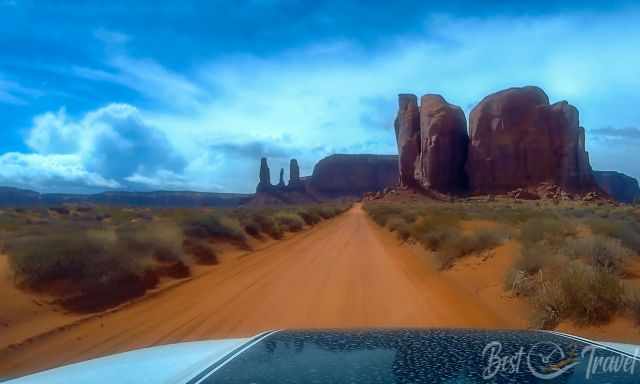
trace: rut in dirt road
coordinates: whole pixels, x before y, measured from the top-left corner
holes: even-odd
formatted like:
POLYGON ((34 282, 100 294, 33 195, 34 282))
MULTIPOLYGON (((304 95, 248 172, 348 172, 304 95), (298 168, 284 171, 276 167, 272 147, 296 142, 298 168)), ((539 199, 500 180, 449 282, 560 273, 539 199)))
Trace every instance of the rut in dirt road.
POLYGON ((298 235, 238 259, 223 263, 211 272, 159 295, 129 306, 122 310, 93 319, 18 347, 0 352, 0 376, 21 374, 86 359, 148 346, 184 341, 254 335, 263 330, 289 328, 397 327, 460 327, 505 328, 511 326, 431 269, 410 250, 374 224, 357 204, 345 214, 298 235))

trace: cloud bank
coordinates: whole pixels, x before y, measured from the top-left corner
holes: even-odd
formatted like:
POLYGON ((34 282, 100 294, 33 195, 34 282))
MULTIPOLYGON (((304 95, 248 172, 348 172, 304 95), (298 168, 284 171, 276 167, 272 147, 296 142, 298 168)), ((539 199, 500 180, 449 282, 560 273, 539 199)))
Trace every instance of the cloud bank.
POLYGON ((635 46, 640 39, 640 26, 628 24, 630 19, 640 19, 638 10, 604 14, 570 14, 530 17, 457 18, 445 15, 428 16, 419 32, 389 36, 372 47, 355 40, 336 38, 259 56, 251 53, 218 56, 193 64, 188 70, 176 71, 158 61, 127 50, 125 34, 101 32, 99 38, 125 46, 117 50, 108 49, 102 66, 76 66, 69 73, 80 81, 118 86, 141 95, 139 106, 113 103, 87 112, 79 118, 70 118, 63 109, 36 115, 25 139, 32 153, 13 153, 0 156, 0 181, 18 178, 27 184, 42 185, 51 177, 90 187, 114 187, 181 188, 249 192, 256 186, 259 157, 270 156, 273 176, 293 156, 299 159, 303 174, 310 174, 313 164, 322 157, 335 152, 395 153, 393 128, 398 93, 440 93, 467 112, 487 94, 512 86, 537 85, 546 90, 553 102, 565 99, 579 108, 582 122, 588 131, 588 145, 594 169, 615 169, 640 177, 640 162, 630 140, 618 140, 615 147, 605 143, 601 137, 637 137, 637 128, 610 129, 606 127, 636 127, 639 121, 640 55, 635 46), (65 166, 71 176, 64 179, 65 166), (48 159, 57 159, 56 167, 48 159))

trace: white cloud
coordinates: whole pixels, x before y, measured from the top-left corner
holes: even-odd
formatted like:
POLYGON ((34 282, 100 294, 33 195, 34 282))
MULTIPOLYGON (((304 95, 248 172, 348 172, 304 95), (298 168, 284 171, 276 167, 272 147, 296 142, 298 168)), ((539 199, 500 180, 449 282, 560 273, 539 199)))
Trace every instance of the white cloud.
POLYGON ((117 181, 105 178, 97 173, 87 171, 82 163, 82 159, 76 155, 55 155, 27 154, 11 152, 0 155, 0 182, 4 185, 26 186, 42 190, 69 190, 80 186, 90 188, 117 188, 122 187, 117 181))
POLYGON ((30 99, 42 96, 42 92, 35 89, 23 86, 16 82, 4 79, 0 73, 0 103, 4 103, 16 105, 27 105, 30 99))
POLYGON ((5 154, 3 159, 5 176, 16 175, 16 179, 23 182, 28 178, 35 185, 46 186, 45 181, 51 178, 67 181, 74 181, 85 186, 111 188, 128 186, 127 182, 131 181, 143 185, 145 180, 177 180, 168 176, 183 170, 186 165, 181 155, 177 153, 162 131, 144 122, 136 108, 126 104, 110 104, 102 108, 87 113, 79 119, 67 116, 64 107, 55 113, 51 112, 36 116, 25 142, 36 152, 31 154, 5 154))
MULTIPOLYGON (((640 18, 636 9, 624 13, 589 15, 585 14, 513 18, 500 17, 480 19, 439 16, 428 19, 421 33, 389 37, 388 41, 371 50, 352 41, 334 41, 260 57, 245 55, 219 57, 188 72, 178 73, 150 59, 137 59, 120 52, 106 60, 105 69, 75 67, 73 72, 82 78, 119 84, 135 90, 160 106, 145 110, 125 110, 118 119, 111 108, 70 121, 63 111, 41 117, 48 127, 55 127, 55 121, 65 121, 51 132, 35 124, 28 144, 35 150, 46 153, 76 148, 88 170, 109 178, 148 185, 247 192, 253 190, 257 180, 258 163, 246 151, 272 151, 274 145, 284 152, 271 160, 272 174, 287 166, 287 156, 299 158, 304 174, 309 174, 315 161, 333 151, 392 153, 396 149, 392 127, 399 93, 439 93, 467 111, 487 94, 512 86, 538 85, 547 91, 552 101, 566 99, 579 108, 583 125, 589 130, 610 126, 636 126, 639 119, 640 55, 635 46, 640 39, 640 27, 627 21, 640 18), (113 154, 108 158, 118 164, 127 163, 127 147, 130 133, 125 129, 115 129, 111 119, 126 126, 143 126, 163 135, 169 144, 164 154, 176 153, 185 159, 184 167, 152 167, 138 159, 134 168, 100 167, 90 159, 107 159, 93 152, 113 154), (64 140, 70 136, 64 130, 80 130, 73 143, 64 140), (97 146, 98 142, 110 143, 105 147, 97 146)), ((619 168, 637 177, 640 173, 636 151, 607 145, 587 138, 594 168, 619 168)))
POLYGON ((190 110, 200 107, 205 100, 207 95, 196 83, 179 74, 164 67, 150 59, 137 59, 125 55, 117 54, 110 58, 107 63, 111 70, 106 70, 76 66, 71 69, 76 76, 89 80, 116 83, 136 91, 150 99, 160 102, 164 108, 169 108, 174 111, 178 109, 185 109, 190 110))

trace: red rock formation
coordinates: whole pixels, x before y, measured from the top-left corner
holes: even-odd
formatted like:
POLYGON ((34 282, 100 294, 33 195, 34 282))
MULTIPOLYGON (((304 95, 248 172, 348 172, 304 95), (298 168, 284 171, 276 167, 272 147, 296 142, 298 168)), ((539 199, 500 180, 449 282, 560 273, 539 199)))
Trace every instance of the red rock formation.
POLYGON ((565 101, 550 105, 547 95, 538 87, 524 87, 508 89, 485 97, 470 113, 470 142, 468 154, 467 167, 471 190, 475 193, 503 193, 522 187, 535 185, 545 182, 556 184, 566 191, 575 192, 583 192, 596 189, 584 144, 584 129, 580 127, 577 109, 565 101))
POLYGON ((290 159, 290 163, 289 182, 286 189, 296 191, 304 191, 305 187, 300 177, 300 172, 298 163, 296 159, 290 159))
POLYGON ((399 94, 399 110, 394 124, 398 150, 399 158, 399 170, 400 186, 413 187, 417 185, 414 174, 415 165, 419 155, 420 147, 420 114, 417 103, 417 96, 409 94, 399 94))
POLYGON ((440 192, 456 192, 466 189, 467 179, 464 169, 467 155, 468 135, 465 115, 460 107, 450 104, 440 95, 429 94, 422 96, 420 104, 420 151, 418 165, 415 170, 415 179, 423 188, 440 192))
POLYGON ((270 180, 270 171, 267 162, 267 158, 262 158, 260 167, 259 176, 259 182, 256 188, 256 192, 269 192, 273 190, 273 187, 270 180))
POLYGON ((284 168, 281 168, 279 176, 279 183, 278 181, 277 188, 280 190, 284 190, 285 186, 284 177, 284 168))
POLYGON ((391 155, 356 155, 341 154, 329 156, 319 161, 315 166, 309 183, 313 192, 326 197, 349 196, 360 196, 367 192, 381 191, 387 187, 397 185, 398 175, 398 157, 391 155))

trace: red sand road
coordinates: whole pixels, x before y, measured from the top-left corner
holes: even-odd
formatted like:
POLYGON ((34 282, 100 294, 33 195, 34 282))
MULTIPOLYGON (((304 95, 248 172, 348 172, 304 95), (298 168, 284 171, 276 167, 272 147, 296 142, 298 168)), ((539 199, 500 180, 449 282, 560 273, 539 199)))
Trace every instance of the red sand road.
POLYGON ((518 325, 490 310, 429 266, 407 247, 401 246, 393 236, 377 227, 364 213, 359 204, 348 212, 305 232, 235 260, 229 260, 207 273, 181 285, 112 313, 99 316, 11 348, 0 350, 0 377, 26 373, 86 359, 148 346, 184 341, 253 335, 263 330, 287 328, 348 327, 463 327, 510 328, 518 325))

